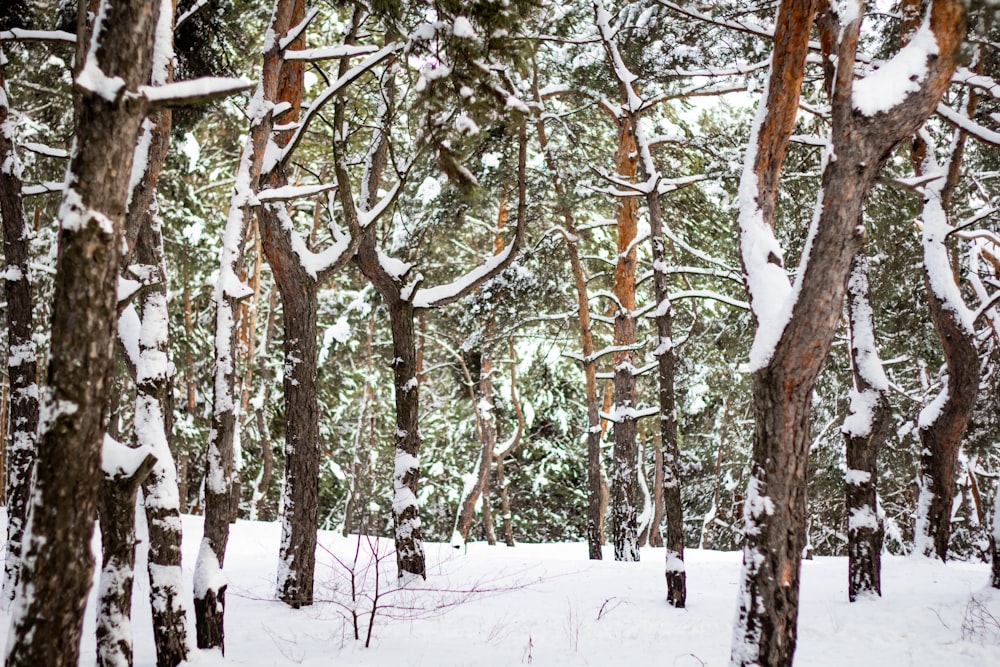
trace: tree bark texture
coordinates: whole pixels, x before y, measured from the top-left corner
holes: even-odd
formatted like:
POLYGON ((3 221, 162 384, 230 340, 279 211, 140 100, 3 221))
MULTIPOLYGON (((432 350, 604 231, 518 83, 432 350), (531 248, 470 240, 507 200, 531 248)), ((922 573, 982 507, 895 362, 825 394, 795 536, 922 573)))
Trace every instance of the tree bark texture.
POLYGON ((134 256, 137 263, 154 271, 155 282, 144 291, 140 304, 141 327, 139 341, 140 357, 136 375, 135 439, 138 446, 147 448, 157 460, 142 483, 143 500, 149 537, 147 567, 150 584, 150 601, 158 667, 175 667, 187 658, 186 614, 183 603, 181 549, 182 538, 181 507, 177 471, 170 445, 171 424, 173 411, 172 390, 172 367, 168 359, 168 331, 167 280, 162 233, 156 197, 137 240, 134 256))
MULTIPOLYGON (((29 259, 31 231, 26 224, 21 197, 21 169, 17 156, 2 63, 0 65, 0 166, 0 213, 2 217, 5 266, 5 285, 7 332, 7 361, 9 400, 4 418, 5 438, 0 444, 4 448, 5 468, 4 493, 8 519, 3 587, 3 599, 12 600, 19 578, 21 553, 30 489, 32 466, 34 462, 39 416, 36 351, 32 336, 33 324, 33 305, 29 259)), ((4 56, 0 50, 0 63, 4 56)))
MULTIPOLYGON (((832 95, 832 137, 824 165, 821 192, 806 251, 800 265, 791 312, 771 350, 765 348, 752 377, 755 424, 751 470, 744 507, 745 538, 744 561, 732 655, 733 664, 791 665, 797 634, 798 589, 802 549, 805 545, 805 491, 812 389, 839 322, 851 261, 862 245, 864 229, 858 225, 864 198, 885 159, 897 143, 912 133, 934 109, 950 80, 964 32, 964 5, 958 0, 935 0, 928 23, 938 43, 939 55, 926 59, 927 72, 921 86, 896 105, 867 114, 855 109, 853 96, 855 55, 860 16, 842 28, 832 95)), ((777 186, 780 157, 768 147, 772 141, 782 156, 793 124, 814 8, 811 1, 790 0, 780 3, 770 79, 751 141, 758 210, 766 227, 773 228, 773 197, 765 185, 777 186)), ((766 300, 758 274, 763 265, 749 244, 741 221, 741 250, 753 309, 760 324, 766 300)), ((773 311, 765 325, 775 327, 773 311)))
POLYGON ((106 421, 106 407, 113 366, 117 281, 132 155, 145 109, 125 96, 124 91, 134 91, 149 78, 153 35, 159 3, 154 0, 104 0, 93 29, 95 33, 86 61, 89 67, 76 79, 80 97, 75 141, 61 207, 54 297, 52 304, 51 358, 39 442, 35 481, 23 551, 22 572, 12 616, 7 665, 77 667, 85 601, 92 582, 93 562, 91 543, 101 477, 101 450, 106 421), (121 78, 114 92, 93 81, 100 78, 104 76, 121 78))
MULTIPOLYGON (((239 407, 235 387, 240 375, 236 320, 238 302, 253 293, 240 279, 244 257, 244 248, 260 177, 265 148, 271 137, 273 124, 272 105, 266 103, 277 99, 283 58, 278 38, 267 41, 259 83, 253 97, 249 133, 237 166, 236 182, 224 233, 219 276, 214 295, 216 306, 215 372, 212 421, 206 463, 204 535, 196 567, 194 599, 198 648, 219 648, 224 652, 225 579, 222 575, 232 509, 234 450, 239 407)), ((294 25, 293 14, 296 0, 276 0, 268 31, 274 35, 284 35, 294 25)))
MULTIPOLYGON (((634 314, 636 307, 636 271, 637 255, 635 245, 637 230, 638 213, 636 197, 622 197, 616 213, 617 235, 617 261, 614 275, 613 288, 617 303, 614 325, 614 446, 610 477, 612 489, 611 512, 615 561, 639 561, 637 525, 638 461, 636 415, 635 351, 636 331, 634 314)), ((638 152, 631 126, 631 118, 619 118, 616 172, 619 177, 634 183, 638 165, 638 152)))
POLYGON ((888 397, 888 385, 875 344, 875 332, 868 274, 868 259, 861 250, 854 258, 848 283, 847 305, 850 342, 850 354, 854 385, 850 398, 850 413, 843 427, 846 443, 846 507, 848 518, 849 598, 852 602, 865 595, 881 595, 880 576, 884 526, 878 515, 877 494, 877 464, 880 448, 888 434, 891 414, 888 397))
MULTIPOLYGON (((540 115, 536 125, 538 140, 545 157, 546 166, 556 197, 558 211, 563 220, 566 249, 570 262, 577 301, 577 317, 579 328, 587 414, 587 539, 589 559, 602 560, 603 529, 601 439, 600 401, 598 395, 593 337, 591 326, 589 294, 587 280, 579 250, 579 240, 574 213, 565 203, 565 187, 559 177, 556 157, 549 147, 544 115, 540 115)), ((542 102, 537 86, 534 93, 537 104, 542 102)))
MULTIPOLYGON (((105 473, 100 492, 98 505, 102 542, 102 567, 99 581, 97 630, 97 664, 101 667, 130 667, 133 663, 133 648, 130 618, 132 606, 136 539, 135 520, 138 489, 155 464, 155 455, 148 454, 135 470, 125 473, 118 471, 114 474, 105 473)), ((114 447, 121 449, 125 446, 115 443, 114 447)))
MULTIPOLYGON (((686 574, 684 566, 684 536, 680 456, 678 441, 675 395, 675 372, 676 359, 672 337, 673 313, 670 297, 668 268, 659 195, 654 191, 647 196, 651 233, 652 256, 654 269, 654 288, 657 305, 656 311, 657 345, 654 351, 658 367, 658 385, 660 436, 660 467, 657 477, 663 480, 659 490, 662 496, 666 527, 664 543, 666 550, 665 572, 668 602, 674 607, 684 608, 686 599, 686 574)), ((658 522, 653 529, 659 530, 658 522)))

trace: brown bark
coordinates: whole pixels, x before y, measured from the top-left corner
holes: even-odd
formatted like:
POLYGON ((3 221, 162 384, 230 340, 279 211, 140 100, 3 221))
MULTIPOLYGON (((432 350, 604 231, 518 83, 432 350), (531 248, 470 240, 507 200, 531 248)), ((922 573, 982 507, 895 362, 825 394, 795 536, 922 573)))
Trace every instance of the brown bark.
MULTIPOLYGON (((857 225, 866 193, 892 148, 916 129, 934 109, 949 82, 964 32, 964 4, 958 0, 935 0, 929 21, 937 39, 939 55, 926 61, 928 71, 921 88, 896 105, 867 117, 854 109, 852 95, 859 20, 844 28, 839 48, 837 74, 833 88, 831 149, 837 158, 825 163, 819 214, 811 249, 800 270, 799 289, 790 316, 771 354, 753 373, 755 424, 751 472, 745 508, 746 542, 732 657, 733 664, 791 665, 797 634, 798 589, 802 549, 805 544, 805 489, 812 389, 837 327, 851 259, 861 246, 864 230, 857 225)), ((811 1, 788 0, 780 4, 771 73, 760 131, 751 150, 756 151, 753 170, 757 178, 757 201, 767 225, 773 225, 773 204, 783 152, 793 122, 814 7, 811 1)))
MULTIPOLYGON (((614 386, 614 448, 610 474, 612 491, 611 514, 615 561, 639 561, 637 526, 638 451, 636 443, 636 418, 635 353, 636 331, 634 315, 636 307, 636 254, 635 241, 637 233, 638 210, 635 196, 621 197, 616 214, 617 238, 617 261, 614 274, 613 289, 617 304, 614 323, 613 354, 614 386)), ((631 126, 632 119, 625 117, 619 119, 616 170, 618 177, 634 183, 638 165, 638 152, 631 126)))
MULTIPOLYGON (((369 451, 363 448, 362 444, 366 436, 373 436, 375 427, 375 395, 372 380, 374 376, 373 357, 374 323, 374 312, 367 321, 365 344, 365 377, 360 414, 353 449, 351 471, 351 487, 345 511, 343 534, 346 538, 355 525, 355 517, 359 507, 364 507, 363 493, 365 489, 364 482, 368 475, 369 451)), ((368 532, 367 520, 363 517, 358 523, 358 534, 368 532)), ((368 438, 369 449, 373 441, 368 438)))
MULTIPOLYGON (((271 520, 266 511, 269 490, 273 479, 274 467, 274 458, 269 426, 267 422, 267 412, 265 407, 269 402, 272 372, 265 362, 260 371, 263 396, 262 404, 256 409, 255 414, 256 425, 260 441, 262 468, 260 478, 255 492, 258 497, 256 508, 257 517, 263 520, 271 520)), ((272 285, 268 302, 268 315, 264 346, 265 353, 274 337, 275 323, 275 314, 279 295, 277 285, 272 285)))
MULTIPOLYGON (((101 530, 103 556, 99 584, 97 630, 97 664, 101 667, 130 667, 133 663, 133 649, 130 622, 134 573, 136 534, 135 528, 136 502, 139 487, 155 465, 156 458, 149 453, 136 470, 125 473, 118 471, 113 475, 107 473, 102 483, 98 505, 101 530)), ((119 443, 116 448, 125 448, 119 443)))
POLYGON ((505 449, 494 454, 496 462, 496 477, 500 498, 501 517, 503 522, 503 533, 505 544, 511 547, 515 546, 513 531, 512 510, 509 495, 509 485, 505 477, 505 458, 515 454, 521 443, 525 424, 524 415, 518 396, 516 387, 517 381, 517 360, 513 340, 508 340, 508 350, 510 357, 511 401, 517 421, 516 429, 510 443, 505 449))
MULTIPOLYGON (((215 374, 211 436, 206 459, 205 510, 204 536, 194 578, 203 585, 195 590, 196 635, 199 648, 224 648, 225 585, 216 585, 222 580, 213 574, 216 567, 223 568, 232 512, 232 502, 234 442, 239 404, 235 389, 240 370, 235 320, 239 301, 249 295, 243 284, 235 284, 242 270, 245 241, 252 215, 252 197, 259 189, 264 150, 272 135, 273 119, 269 111, 252 119, 250 131, 238 163, 237 180, 226 226, 220 279, 216 287, 216 329, 215 374)), ((263 100, 278 100, 283 59, 278 38, 267 42, 256 96, 263 100)), ((296 0, 276 0, 269 30, 275 36, 283 35, 297 23, 292 19, 296 0)))
POLYGON ((891 415, 885 378, 881 374, 881 365, 874 347, 875 335, 868 274, 868 261, 862 249, 854 258, 848 285, 847 303, 850 341, 850 356, 854 383, 851 414, 856 420, 853 402, 859 399, 862 424, 845 424, 847 474, 846 493, 846 507, 848 518, 849 598, 852 602, 864 595, 881 595, 881 555, 884 532, 882 521, 878 517, 877 492, 877 462, 880 449, 888 434, 891 415))
MULTIPOLYGON (((71 159, 60 218, 59 246, 52 311, 51 359, 48 370, 48 395, 53 417, 39 437, 35 483, 30 514, 30 540, 23 545, 23 567, 8 645, 7 665, 77 666, 85 601, 92 582, 93 560, 90 543, 97 511, 102 442, 106 423, 106 408, 113 367, 116 290, 132 154, 145 110, 122 95, 103 95, 79 86, 79 113, 76 120, 76 149, 71 159)), ((104 20, 97 25, 89 59, 108 77, 120 77, 127 91, 134 91, 149 78, 151 48, 159 3, 149 0, 106 0, 104 20)))
MULTIPOLYGON (((7 165, 0 169, 0 214, 3 226, 7 338, 7 375, 4 388, 4 436, 0 443, 4 450, 5 467, 4 493, 8 516, 3 588, 4 599, 12 599, 17 585, 21 564, 21 548, 29 500, 31 469, 34 461, 39 417, 36 352, 32 337, 33 323, 33 307, 29 263, 30 240, 31 232, 26 223, 21 198, 21 182, 7 100, 3 66, 0 64, 0 165, 7 165)), ((4 56, 0 50, 0 63, 4 56)))
MULTIPOLYGON (((569 258, 577 302, 577 317, 579 328, 587 418, 587 483, 588 495, 587 518, 587 538, 589 558, 600 560, 602 556, 604 510, 602 506, 601 459, 601 429, 600 406, 596 375, 596 367, 587 280, 579 250, 579 240, 575 217, 571 208, 564 203, 566 194, 565 187, 560 179, 555 157, 549 147, 544 115, 540 115, 536 123, 536 131, 540 146, 544 154, 549 177, 555 193, 558 210, 563 222, 567 254, 569 258)), ((541 98, 536 84, 534 92, 536 103, 541 103, 541 98)))

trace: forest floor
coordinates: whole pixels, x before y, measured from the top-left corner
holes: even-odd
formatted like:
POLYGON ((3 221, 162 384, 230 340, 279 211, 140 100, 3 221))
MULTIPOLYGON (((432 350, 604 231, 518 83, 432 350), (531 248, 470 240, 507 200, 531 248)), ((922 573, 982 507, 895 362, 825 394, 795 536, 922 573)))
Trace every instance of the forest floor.
MULTIPOLYGON (((316 578, 316 604, 296 611, 273 599, 280 525, 241 521, 233 525, 225 569, 230 582, 226 610, 226 655, 194 651, 189 664, 200 666, 237 665, 459 666, 464 665, 633 665, 698 666, 727 664, 741 559, 740 553, 687 550, 688 608, 672 609, 666 604, 662 549, 642 549, 642 562, 634 564, 587 560, 585 544, 520 544, 514 548, 475 543, 460 551, 446 544, 427 544, 429 578, 398 587, 390 540, 371 541, 321 531, 316 578), (379 594, 369 648, 364 647, 375 591, 379 594), (350 572, 354 572, 358 603, 350 604, 350 572), (360 641, 355 641, 351 609, 357 609, 360 641)), ((1000 593, 987 589, 988 565, 955 562, 947 564, 916 557, 886 557, 883 569, 883 598, 847 603, 845 558, 816 558, 804 563, 796 665, 902 666, 907 665, 1000 665, 1000 593)), ((137 667, 155 666, 145 575, 138 576, 133 618, 137 667)), ((200 517, 184 516, 184 557, 190 615, 190 577, 202 531, 200 517)), ((91 595, 81 665, 94 664, 94 599, 91 595)), ((1 633, 8 628, 7 612, 0 614, 1 633)), ((139 555, 138 572, 145 573, 144 557, 139 555)))

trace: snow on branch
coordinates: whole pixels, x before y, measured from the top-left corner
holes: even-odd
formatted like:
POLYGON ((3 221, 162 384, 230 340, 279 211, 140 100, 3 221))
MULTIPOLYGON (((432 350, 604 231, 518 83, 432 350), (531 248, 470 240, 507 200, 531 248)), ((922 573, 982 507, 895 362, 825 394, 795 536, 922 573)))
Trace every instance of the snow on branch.
POLYGON ((153 107, 182 107, 198 105, 220 99, 249 90, 254 85, 249 81, 242 78, 216 77, 202 77, 200 78, 155 86, 141 86, 137 94, 153 107))
POLYGON ((47 157, 60 158, 64 159, 70 156, 68 150, 48 146, 44 144, 32 142, 24 142, 19 144, 20 147, 30 152, 47 157))
POLYGON ((55 30, 51 31, 37 30, 28 30, 17 28, 5 31, 0 31, 0 42, 4 41, 23 42, 53 42, 69 44, 76 44, 76 36, 68 32, 55 30))
POLYGON ((175 31, 188 20, 209 3, 211 0, 198 0, 194 5, 177 18, 174 27, 175 31))
POLYGON ((375 52, 353 67, 335 81, 304 110, 298 129, 281 151, 278 161, 284 161, 293 152, 304 136, 311 122, 327 102, 333 99, 343 90, 383 60, 398 52, 406 45, 402 42, 393 42, 375 52))
POLYGON ((51 181, 38 184, 23 186, 21 192, 22 197, 27 197, 58 192, 63 192, 65 189, 65 183, 62 181, 51 181))
POLYGON ((920 28, 912 37, 907 44, 889 60, 876 70, 854 83, 853 94, 853 105, 856 110, 866 116, 873 116, 879 113, 885 113, 901 105, 909 95, 922 91, 924 87, 923 83, 928 76, 930 63, 939 55, 938 41, 927 19, 920 28))
POLYGON ((630 407, 618 406, 613 413, 601 411, 600 415, 602 419, 615 423, 621 423, 627 420, 636 420, 647 417, 659 415, 660 411, 660 407, 652 407, 641 409, 632 408, 630 407))
POLYGON ((290 185, 262 190, 257 195, 258 201, 262 203, 291 201, 296 199, 305 198, 333 190, 337 187, 336 183, 323 184, 301 185, 298 186, 290 185))
POLYGON ((452 282, 431 288, 418 289, 413 298, 413 308, 434 308, 449 304, 461 298, 481 283, 502 270, 517 251, 517 244, 511 244, 500 253, 492 256, 478 267, 452 282))
POLYGON ((380 47, 373 45, 362 45, 346 44, 341 46, 285 51, 285 61, 297 61, 316 62, 325 60, 356 57, 377 52, 380 47))
POLYGON ((936 110, 937 114, 946 121, 960 130, 987 144, 1000 147, 1000 132, 994 131, 984 127, 975 122, 963 113, 956 111, 943 103, 939 103, 936 110))
POLYGON ((284 51, 297 39, 298 39, 319 13, 319 9, 312 8, 299 24, 289 30, 279 41, 279 50, 284 51))

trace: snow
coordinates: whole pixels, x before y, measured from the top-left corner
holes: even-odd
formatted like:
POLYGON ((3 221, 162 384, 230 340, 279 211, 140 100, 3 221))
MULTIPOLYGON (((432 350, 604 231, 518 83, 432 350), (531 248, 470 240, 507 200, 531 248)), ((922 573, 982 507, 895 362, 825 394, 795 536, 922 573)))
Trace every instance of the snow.
MULTIPOLYGON (((366 629, 368 600, 346 598, 345 571, 332 557, 352 563, 358 539, 320 531, 318 555, 315 606, 294 610, 273 600, 280 524, 239 521, 233 525, 227 558, 226 655, 192 650, 191 666, 266 665, 317 667, 333 663, 364 667, 414 663, 440 666, 525 664, 560 665, 644 664, 654 649, 660 663, 679 666, 720 665, 729 662, 732 613, 740 570, 740 553, 688 549, 685 553, 689 607, 681 611, 666 604, 663 576, 664 549, 643 548, 641 563, 615 563, 608 549, 604 561, 588 561, 585 543, 521 544, 514 548, 471 542, 460 551, 445 543, 427 544, 428 580, 406 590, 395 590, 395 568, 390 557, 381 561, 383 590, 394 590, 384 601, 413 610, 397 621, 376 613, 371 649, 356 641, 340 604, 357 605, 366 629), (462 593, 477 587, 492 593, 462 593)), ((1000 615, 1000 595, 986 588, 988 565, 884 556, 881 599, 847 603, 847 558, 818 557, 804 562, 796 665, 875 667, 910 664, 964 666, 1000 664, 1000 646, 995 635, 963 633, 963 619, 974 597, 996 616, 1000 615)), ((135 667, 155 666, 143 546, 137 557, 132 627, 135 638, 135 667)), ((200 517, 184 516, 183 562, 194 563, 202 530, 200 517)), ((81 664, 94 664, 95 601, 92 594, 86 620, 81 664)), ((192 573, 185 567, 182 590, 193 634, 192 573)), ((370 546, 362 539, 359 567, 370 563, 370 546)), ((0 627, 8 628, 9 611, 0 611, 0 627)), ((383 555, 389 543, 383 538, 377 545, 383 555)))
POLYGON ((491 257, 487 261, 463 276, 450 283, 431 288, 419 289, 413 297, 413 304, 415 308, 431 308, 442 302, 448 301, 464 291, 481 279, 497 269, 508 257, 514 249, 514 245, 510 245, 502 252, 491 257))
POLYGON ((452 33, 456 38, 476 39, 477 35, 474 28, 468 18, 464 16, 457 16, 454 20, 452 29, 452 33))
POLYGON ((936 39, 927 20, 912 37, 909 43, 891 59, 873 72, 855 82, 853 92, 853 104, 855 109, 865 115, 870 116, 888 111, 903 102, 909 94, 919 91, 928 73, 928 65, 938 53, 938 47, 936 39))
POLYGON ((135 474, 139 467, 150 452, 145 448, 132 448, 116 440, 109 435, 105 434, 102 449, 102 469, 105 475, 110 478, 125 477, 130 477, 135 474))
POLYGON ((206 98, 212 98, 228 95, 246 90, 252 86, 251 82, 242 78, 216 77, 202 77, 196 79, 153 86, 141 86, 139 90, 142 97, 152 104, 179 103, 206 98))

